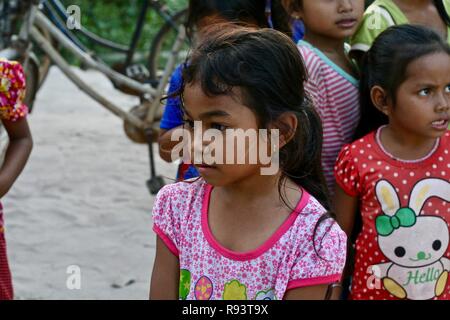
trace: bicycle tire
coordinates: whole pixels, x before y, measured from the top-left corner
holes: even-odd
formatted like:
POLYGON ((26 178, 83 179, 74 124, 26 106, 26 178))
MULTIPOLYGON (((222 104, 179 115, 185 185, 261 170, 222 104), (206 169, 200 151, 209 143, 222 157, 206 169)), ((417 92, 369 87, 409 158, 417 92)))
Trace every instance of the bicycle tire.
MULTIPOLYGON (((39 73, 38 90, 40 89, 46 79, 49 72, 49 70, 52 64, 51 58, 49 56, 42 52, 41 54, 37 54, 37 58, 39 59, 39 73)), ((48 30, 45 30, 38 27, 38 29, 46 39, 48 39, 54 46, 58 46, 55 40, 50 34, 48 30)))
MULTIPOLYGON (((162 45, 167 36, 169 36, 171 31, 173 31, 172 25, 167 21, 161 28, 153 39, 148 60, 148 69, 150 76, 150 81, 157 83, 158 79, 159 61, 161 50, 162 45)), ((188 12, 188 8, 178 11, 173 17, 173 21, 178 25, 181 23, 185 22, 188 12)))
MULTIPOLYGON (((128 53, 129 47, 125 45, 114 42, 108 39, 106 39, 98 35, 87 29, 83 26, 81 26, 81 29, 78 29, 74 32, 65 28, 65 32, 72 34, 70 35, 79 39, 78 34, 80 34, 86 38, 90 43, 107 48, 111 50, 123 53, 128 53)), ((69 18, 66 12, 66 6, 58 0, 52 0, 52 1, 44 3, 44 7, 50 12, 51 12, 55 19, 61 19, 66 22, 69 18)))
POLYGON ((27 106, 30 113, 32 112, 35 100, 36 94, 39 88, 39 67, 37 59, 34 55, 30 55, 27 61, 24 65, 24 70, 26 81, 26 92, 24 102, 27 106))

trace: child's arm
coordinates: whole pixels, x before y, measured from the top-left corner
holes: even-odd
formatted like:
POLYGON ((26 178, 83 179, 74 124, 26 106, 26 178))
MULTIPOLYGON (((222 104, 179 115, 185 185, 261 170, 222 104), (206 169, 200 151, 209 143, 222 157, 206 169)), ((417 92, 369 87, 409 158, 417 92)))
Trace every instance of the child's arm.
POLYGON ((334 199, 334 211, 336 215, 336 219, 338 223, 342 229, 347 235, 348 239, 350 239, 354 227, 354 223, 356 218, 356 214, 358 206, 358 198, 349 195, 336 183, 336 189, 334 199))
POLYGON ((347 254, 346 265, 344 269, 343 278, 344 279, 351 277, 353 272, 354 267, 354 254, 352 250, 353 247, 351 242, 351 238, 353 231, 356 217, 356 213, 358 208, 358 198, 348 195, 337 183, 334 199, 334 211, 336 215, 336 219, 338 223, 342 229, 347 235, 347 254))
MULTIPOLYGON (((312 286, 295 289, 289 290, 285 295, 284 300, 324 300, 327 294, 328 287, 329 285, 326 284, 322 285, 312 286)), ((341 289, 338 287, 333 289, 330 300, 338 300, 341 294, 341 289)))
POLYGON ((171 158, 171 153, 173 148, 180 143, 179 141, 171 142, 171 135, 175 129, 182 128, 184 123, 183 118, 182 104, 180 97, 171 95, 179 91, 182 86, 182 65, 178 65, 172 74, 167 94, 168 96, 167 101, 160 124, 160 129, 161 129, 158 141, 160 157, 167 162, 172 162, 176 160, 171 158))
POLYGON ((178 300, 179 286, 179 276, 180 274, 178 258, 172 253, 161 239, 157 237, 156 255, 151 279, 150 294, 150 300, 178 300))
POLYGON ((171 134, 177 129, 182 129, 184 125, 181 125, 169 130, 163 129, 161 129, 160 134, 158 139, 159 151, 160 157, 167 162, 172 162, 176 160, 178 159, 172 159, 171 154, 174 147, 180 143, 180 141, 172 141, 171 138, 171 134))
POLYGON ((0 198, 2 198, 9 190, 24 168, 32 149, 33 144, 31 135, 26 118, 23 118, 15 122, 7 121, 3 121, 3 124, 8 134, 10 141, 6 152, 4 164, 0 169, 0 198))

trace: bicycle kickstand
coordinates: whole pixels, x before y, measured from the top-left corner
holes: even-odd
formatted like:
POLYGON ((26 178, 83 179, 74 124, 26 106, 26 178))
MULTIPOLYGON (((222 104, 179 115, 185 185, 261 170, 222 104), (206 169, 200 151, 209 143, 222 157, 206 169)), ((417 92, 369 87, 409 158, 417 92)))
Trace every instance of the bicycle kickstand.
POLYGON ((157 176, 156 173, 155 166, 154 153, 152 140, 153 128, 149 128, 145 130, 145 131, 147 138, 149 151, 150 173, 150 178, 146 183, 148 189, 152 195, 156 195, 158 192, 165 184, 164 180, 162 176, 157 176))

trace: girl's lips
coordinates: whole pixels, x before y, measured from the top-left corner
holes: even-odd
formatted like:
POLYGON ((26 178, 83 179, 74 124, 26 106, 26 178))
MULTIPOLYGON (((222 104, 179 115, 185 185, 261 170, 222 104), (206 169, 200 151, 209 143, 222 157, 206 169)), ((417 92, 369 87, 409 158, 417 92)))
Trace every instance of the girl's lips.
POLYGON ((432 127, 438 130, 447 130, 449 123, 449 119, 440 119, 442 120, 437 120, 432 122, 432 127))
POLYGON ((339 27, 344 28, 352 28, 356 25, 357 21, 356 19, 343 19, 336 22, 336 23, 339 27))

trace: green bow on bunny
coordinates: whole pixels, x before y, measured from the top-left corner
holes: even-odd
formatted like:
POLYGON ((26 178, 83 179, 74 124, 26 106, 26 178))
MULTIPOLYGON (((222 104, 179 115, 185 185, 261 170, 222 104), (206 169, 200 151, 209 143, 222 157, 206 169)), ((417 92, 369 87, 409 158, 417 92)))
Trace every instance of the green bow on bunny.
POLYGON ((413 226, 416 222, 416 216, 414 212, 411 208, 401 208, 392 216, 386 215, 378 216, 376 219, 376 228, 379 235, 384 236, 388 236, 394 232, 394 230, 398 229, 401 227, 409 227, 413 226))

